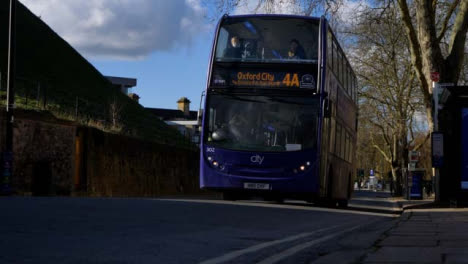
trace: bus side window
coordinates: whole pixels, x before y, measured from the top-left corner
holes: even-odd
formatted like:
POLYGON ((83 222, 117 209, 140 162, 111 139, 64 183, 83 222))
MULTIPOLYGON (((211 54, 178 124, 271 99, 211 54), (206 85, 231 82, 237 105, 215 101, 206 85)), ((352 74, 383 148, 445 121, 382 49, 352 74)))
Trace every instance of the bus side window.
POLYGON ((345 135, 345 143, 346 141, 345 146, 346 144, 345 159, 346 161, 350 162, 350 136, 348 132, 346 132, 345 135))
POLYGON ((354 100, 353 97, 354 97, 353 95, 352 78, 353 75, 352 74, 351 66, 348 63, 348 77, 349 97, 353 100, 354 100))
POLYGON ((336 123, 336 128, 335 145, 335 154, 338 156, 340 156, 341 150, 341 132, 342 128, 340 124, 336 123))
POLYGON ((335 41, 333 41, 333 72, 336 77, 337 79, 338 77, 338 58, 337 47, 335 41))
POLYGON ((341 139, 340 145, 341 143, 341 148, 340 157, 343 159, 345 159, 346 144, 345 139, 345 135, 346 131, 343 126, 342 129, 341 134, 340 141, 341 139))
POLYGON ((358 102, 358 88, 359 90, 358 85, 357 79, 355 76, 354 80, 355 94, 354 92, 355 102, 358 102))
POLYGON ((225 49, 227 48, 228 42, 228 36, 229 34, 227 30, 221 27, 219 35, 217 42, 216 57, 216 58, 220 58, 223 57, 225 49))
POLYGON ((328 65, 330 70, 333 70, 333 47, 332 43, 333 39, 332 33, 329 31, 328 30, 327 39, 327 63, 328 65))
POLYGON ((346 70, 346 87, 347 93, 350 98, 352 98, 351 88, 350 81, 351 77, 350 72, 350 68, 351 70, 349 63, 345 64, 347 65, 346 70))
POLYGON ((348 140, 349 138, 348 142, 349 146, 348 156, 348 160, 351 164, 352 162, 352 156, 353 150, 352 141, 352 137, 351 135, 347 135, 349 136, 348 140))
POLYGON ((335 119, 330 119, 331 121, 330 138, 330 147, 329 145, 330 152, 335 153, 336 153, 335 148, 335 139, 336 127, 336 123, 335 119))
POLYGON ((345 74, 346 60, 342 50, 340 48, 340 57, 339 55, 340 63, 340 74, 339 72, 341 85, 345 90, 345 81, 344 83, 345 78, 345 74))

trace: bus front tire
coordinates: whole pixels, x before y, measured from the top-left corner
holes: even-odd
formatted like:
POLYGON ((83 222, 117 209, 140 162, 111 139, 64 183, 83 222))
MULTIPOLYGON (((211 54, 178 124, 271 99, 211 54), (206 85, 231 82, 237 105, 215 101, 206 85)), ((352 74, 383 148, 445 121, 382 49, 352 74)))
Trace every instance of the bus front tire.
POLYGON ((347 208, 348 206, 348 199, 341 199, 337 201, 338 207, 341 208, 347 208))
POLYGON ((274 201, 279 204, 283 204, 285 199, 282 197, 276 197, 275 196, 274 201))
POLYGON ((233 201, 238 200, 238 196, 235 193, 227 191, 225 192, 223 192, 223 200, 228 201, 233 201))

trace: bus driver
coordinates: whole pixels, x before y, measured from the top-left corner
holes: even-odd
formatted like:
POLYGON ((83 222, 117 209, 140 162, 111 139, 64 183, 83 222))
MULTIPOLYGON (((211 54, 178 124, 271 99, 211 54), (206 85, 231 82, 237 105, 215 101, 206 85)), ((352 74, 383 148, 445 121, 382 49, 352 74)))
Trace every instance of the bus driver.
POLYGON ((290 42, 290 46, 288 52, 288 59, 305 59, 305 51, 303 47, 299 44, 298 40, 294 39, 293 38, 290 42))
POLYGON ((224 50, 223 57, 228 58, 240 58, 242 54, 242 52, 239 38, 237 36, 233 36, 230 41, 229 43, 230 47, 228 47, 224 50))

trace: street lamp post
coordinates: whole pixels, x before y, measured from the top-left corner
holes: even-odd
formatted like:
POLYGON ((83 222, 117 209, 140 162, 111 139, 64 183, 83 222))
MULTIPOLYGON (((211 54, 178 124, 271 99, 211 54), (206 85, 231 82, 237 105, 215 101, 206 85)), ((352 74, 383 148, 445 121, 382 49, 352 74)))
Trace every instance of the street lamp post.
POLYGON ((3 182, 0 190, 2 194, 7 194, 11 193, 11 180, 13 169, 13 127, 14 117, 13 112, 14 108, 15 86, 16 58, 15 54, 16 42, 16 0, 9 0, 9 14, 8 57, 7 86, 6 122, 6 138, 5 151, 2 158, 3 162, 3 182))

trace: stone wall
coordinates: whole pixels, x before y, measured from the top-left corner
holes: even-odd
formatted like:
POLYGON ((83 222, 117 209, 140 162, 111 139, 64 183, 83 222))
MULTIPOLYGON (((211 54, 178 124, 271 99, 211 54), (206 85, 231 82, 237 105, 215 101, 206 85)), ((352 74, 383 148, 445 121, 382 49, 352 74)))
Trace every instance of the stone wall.
POLYGON ((72 191, 71 186, 71 182, 73 175, 75 150, 74 143, 76 127, 73 123, 64 121, 57 120, 53 117, 47 114, 27 111, 15 111, 15 116, 13 144, 14 155, 12 184, 15 190, 20 194, 47 195, 69 195, 72 191))
MULTIPOLYGON (((6 116, 6 112, 4 111, 0 111, 0 153, 4 153, 2 152, 5 151, 5 147, 6 141, 5 137, 6 129, 6 120, 5 122, 6 116)), ((1 169, 1 165, 0 163, 0 167, 1 169)), ((1 160, 1 155, 0 158, 1 160)), ((0 99, 1 101, 1 97, 0 99)))
MULTIPOLYGON (((96 129, 87 127, 77 127, 74 123, 55 119, 49 114, 41 112, 16 110, 14 128, 14 155, 12 185, 17 194, 30 195, 74 195, 97 196, 150 196, 185 194, 191 194, 199 192, 199 154, 197 149, 186 149, 149 142, 114 134, 106 133, 96 129)), ((0 141, 3 147, 5 140, 3 124, 0 130, 0 141)), ((0 109, 0 122, 2 118, 4 112, 0 109)))
POLYGON ((90 196, 151 196, 195 193, 199 191, 198 173, 199 159, 198 151, 183 149, 147 142, 132 138, 107 133, 91 128, 79 128, 78 134, 78 142, 85 142, 82 146, 82 158, 80 163, 85 172, 78 173, 80 176, 75 183, 90 196))

